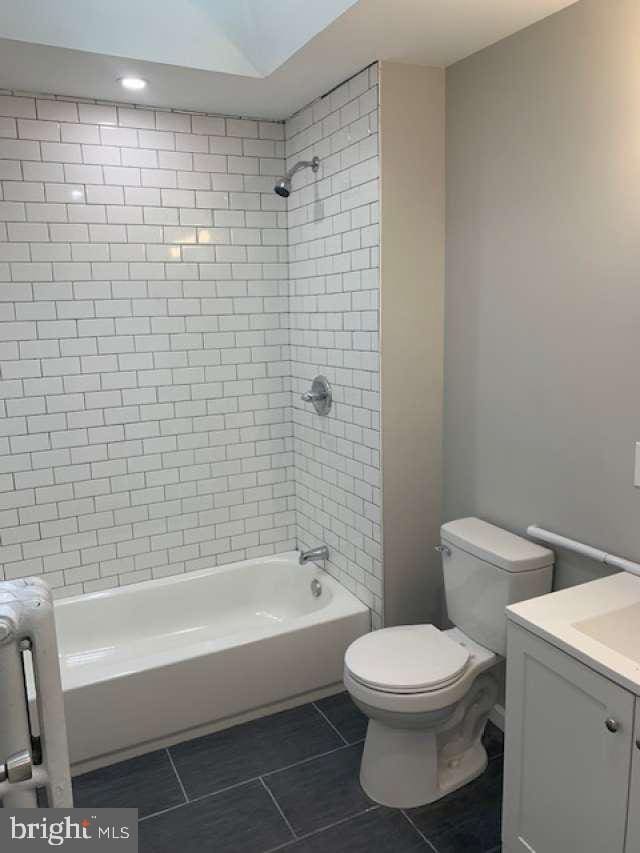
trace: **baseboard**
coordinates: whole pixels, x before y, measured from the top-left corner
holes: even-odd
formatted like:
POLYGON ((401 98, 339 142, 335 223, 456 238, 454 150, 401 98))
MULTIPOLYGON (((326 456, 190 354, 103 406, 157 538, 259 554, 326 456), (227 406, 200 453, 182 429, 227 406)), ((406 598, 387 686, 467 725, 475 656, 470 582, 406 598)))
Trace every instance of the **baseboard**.
POLYGON ((500 730, 504 732, 505 726, 505 707, 499 704, 495 704, 490 713, 489 718, 500 730))

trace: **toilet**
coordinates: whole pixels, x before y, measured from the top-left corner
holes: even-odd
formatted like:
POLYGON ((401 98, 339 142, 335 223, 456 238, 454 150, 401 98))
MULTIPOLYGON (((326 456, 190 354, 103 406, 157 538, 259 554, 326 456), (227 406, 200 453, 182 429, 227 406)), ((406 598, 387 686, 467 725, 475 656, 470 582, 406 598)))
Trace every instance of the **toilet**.
POLYGON ((443 631, 430 624, 389 627, 364 635, 351 644, 345 653, 344 684, 355 703, 369 719, 360 775, 361 786, 371 799, 386 806, 407 808, 433 802, 477 777, 486 769, 487 755, 481 739, 489 714, 498 697, 499 687, 496 669, 506 654, 506 605, 551 591, 554 552, 477 518, 463 518, 441 526, 441 543, 437 548, 442 554, 445 593, 449 619, 456 627, 443 631))

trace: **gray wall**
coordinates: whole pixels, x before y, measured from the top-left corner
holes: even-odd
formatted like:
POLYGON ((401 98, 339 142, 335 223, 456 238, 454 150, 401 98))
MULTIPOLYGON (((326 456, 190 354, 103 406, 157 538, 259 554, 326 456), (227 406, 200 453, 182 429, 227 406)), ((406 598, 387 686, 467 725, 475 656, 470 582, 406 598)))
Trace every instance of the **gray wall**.
POLYGON ((384 61, 380 64, 381 254, 381 364, 383 489, 384 625, 438 621, 441 608, 441 559, 434 549, 439 541, 442 506, 442 455, 444 256, 445 77, 443 69, 384 61))
MULTIPOLYGON (((634 442, 640 439, 640 223, 640 4, 635 0, 585 0, 449 68, 447 76, 447 268, 445 402, 445 518, 475 514, 518 532, 532 522, 640 560, 640 491, 632 486, 634 442)), ((555 581, 561 587, 602 574, 602 567, 562 556, 555 581)))

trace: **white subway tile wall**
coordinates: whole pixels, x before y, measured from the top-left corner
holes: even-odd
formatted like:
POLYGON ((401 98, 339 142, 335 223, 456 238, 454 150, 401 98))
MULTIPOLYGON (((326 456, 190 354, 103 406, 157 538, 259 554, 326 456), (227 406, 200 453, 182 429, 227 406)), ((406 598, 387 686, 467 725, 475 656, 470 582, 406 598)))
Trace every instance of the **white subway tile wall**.
POLYGON ((375 628, 382 624, 382 599, 379 358, 378 113, 377 66, 372 66, 286 121, 287 168, 316 154, 322 159, 317 177, 308 169, 295 176, 288 207, 289 241, 290 342, 291 346, 296 494, 296 532, 299 548, 326 542, 332 555, 326 568, 372 608, 375 628), (317 373, 325 375, 333 387, 334 403, 330 416, 323 418, 299 399, 317 373))
POLYGON ((288 360, 287 205, 272 192, 273 174, 284 170, 284 125, 0 92, 0 579, 41 573, 62 595, 86 592, 295 548, 290 366, 288 360))

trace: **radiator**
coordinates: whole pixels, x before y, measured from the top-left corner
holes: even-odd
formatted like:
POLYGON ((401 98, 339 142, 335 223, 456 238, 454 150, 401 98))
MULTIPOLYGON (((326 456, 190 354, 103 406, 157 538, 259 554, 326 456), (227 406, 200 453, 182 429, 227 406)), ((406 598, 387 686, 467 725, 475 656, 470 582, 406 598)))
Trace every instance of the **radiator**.
POLYGON ((22 808, 37 807, 36 788, 45 788, 49 807, 70 809, 73 805, 67 739, 52 597, 48 586, 37 577, 8 582, 0 582, 0 800, 5 808, 22 808), (27 672, 32 669, 35 698, 30 707, 27 686, 27 672))

